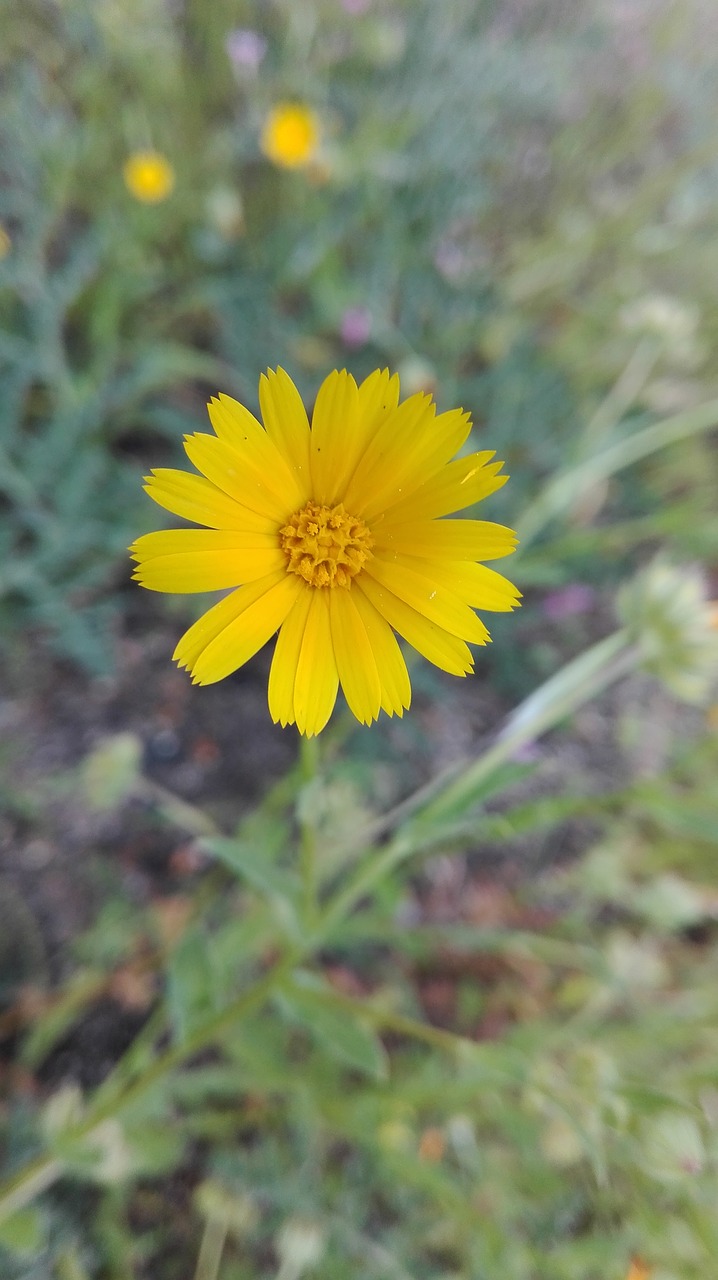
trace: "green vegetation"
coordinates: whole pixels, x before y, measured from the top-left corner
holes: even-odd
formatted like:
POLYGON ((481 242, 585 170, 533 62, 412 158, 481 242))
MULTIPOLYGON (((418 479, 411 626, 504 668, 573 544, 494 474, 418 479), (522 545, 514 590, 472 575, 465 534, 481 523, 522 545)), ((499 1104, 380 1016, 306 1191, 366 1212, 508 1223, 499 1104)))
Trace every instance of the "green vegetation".
POLYGON ((124 548, 154 520, 140 480, 150 465, 181 465, 181 435, 202 427, 207 396, 223 389, 253 407, 259 372, 281 363, 309 401, 330 368, 398 368, 405 391, 434 388, 440 405, 471 409, 477 447, 496 448, 512 475, 487 516, 518 527, 523 543, 509 570, 527 596, 522 614, 496 620, 481 669, 492 717, 445 758, 439 739, 463 723, 455 686, 416 666, 417 707, 399 724, 360 731, 341 717, 251 804, 249 787, 232 804, 155 771, 134 712, 103 714, 60 760, 44 745, 23 775, 11 737, 1 749, 0 1072, 9 1092, 0 1114, 0 1273, 10 1280, 300 1280, 628 1280, 632 1258, 651 1280, 706 1280, 718 1256, 718 904, 717 699, 718 491, 718 260, 716 19, 700 0, 636 5, 476 0, 211 0, 0 0, 0 609, 4 669, 19 676, 18 705, 37 695, 37 666, 86 685, 89 703, 114 678, 128 633, 136 647, 159 615, 178 635, 184 602, 136 602, 124 548), (83 829, 98 843, 171 849, 185 879, 144 893, 105 854, 82 929, 42 930, 11 860, 30 849, 33 875, 58 835, 83 829), (319 151, 294 171, 269 163, 259 144, 268 110, 282 100, 306 103, 321 121, 319 151), (157 150, 174 170, 174 190, 154 203, 136 198, 122 179, 128 154, 157 150), (67 1044, 92 1044, 107 1003, 121 1027, 92 1079, 62 1067, 67 1044), (592 731, 604 751, 585 758, 592 731))

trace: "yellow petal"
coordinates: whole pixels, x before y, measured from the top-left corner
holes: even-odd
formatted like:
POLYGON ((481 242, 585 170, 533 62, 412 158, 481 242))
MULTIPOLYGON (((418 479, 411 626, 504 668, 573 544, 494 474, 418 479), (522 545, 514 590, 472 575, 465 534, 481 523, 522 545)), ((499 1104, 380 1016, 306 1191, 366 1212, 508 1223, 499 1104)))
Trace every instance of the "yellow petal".
MULTIPOLYGON (((358 404, 360 427, 360 445, 363 450, 382 425, 398 407, 400 390, 398 374, 390 375, 388 369, 374 371, 358 386, 358 404)), ((349 474, 353 472, 357 459, 353 459, 349 474)))
POLYGON ((374 655, 381 683, 381 708, 390 715, 396 714, 401 717, 411 702, 411 685, 405 661, 397 640, 389 624, 361 590, 352 590, 352 600, 364 624, 374 655))
POLYGON ((306 476, 300 484, 289 462, 261 425, 248 410, 238 402, 222 393, 208 404, 209 417, 218 436, 233 448, 245 463, 252 466, 273 492, 292 504, 292 510, 301 505, 308 494, 306 476))
POLYGON ((326 725, 334 706, 338 689, 338 676, 332 643, 327 596, 327 590, 315 589, 312 594, 297 667, 294 695, 294 710, 297 725, 300 731, 308 736, 318 734, 326 725))
POLYGON ((387 486, 393 487, 406 462, 406 455, 416 449, 424 431, 431 430, 435 417, 435 407, 430 396, 419 393, 410 397, 385 417, 378 427, 364 443, 364 448, 344 492, 343 500, 347 509, 363 516, 377 501, 381 511, 386 503, 378 498, 379 490, 383 494, 387 486))
POLYGON ((297 576, 284 573, 281 578, 262 595, 254 600, 209 643, 193 664, 192 671, 193 682, 200 684, 209 684, 220 680, 240 667, 263 646, 284 622, 303 587, 297 576))
POLYGON ((482 622, 461 599, 442 585, 441 577, 428 571, 418 572, 410 568, 405 560, 397 562, 383 560, 376 556, 365 567, 364 572, 429 620, 458 638, 477 644, 485 644, 488 639, 488 631, 482 622))
POLYGON ((385 510, 383 520, 388 524, 420 519, 432 519, 451 514, 473 505, 505 485, 508 475, 497 475, 504 463, 500 462, 491 463, 491 459, 495 456, 493 451, 485 451, 457 459, 447 464, 420 487, 385 510))
POLYGON ((519 605, 521 593, 507 578, 484 565, 465 561, 460 562, 402 557, 402 563, 416 572, 422 573, 435 579, 473 608, 498 612, 511 611, 519 605))
POLYGON ((339 588, 329 591, 329 611, 333 648, 340 682, 349 708, 361 723, 368 724, 378 717, 381 704, 381 684, 374 652, 361 616, 356 609, 351 590, 339 588))
MULTIPOLYGON (((345 415, 340 432, 331 433, 327 429, 325 442, 321 448, 326 464, 326 502, 331 505, 343 500, 350 480, 369 443, 382 423, 397 407, 399 394, 399 380, 397 375, 390 376, 388 370, 375 371, 358 386, 355 411, 351 405, 345 415)), ((322 422, 315 407, 315 426, 321 428, 322 422)))
POLYGON ((227 588, 255 580, 282 567, 286 561, 275 534, 270 535, 253 532, 202 529, 161 531, 142 536, 129 548, 133 557, 138 563, 132 577, 148 589, 164 592, 201 592, 227 588))
POLYGON ((311 446, 312 496, 319 503, 332 505, 344 498, 339 484, 347 454, 353 454, 356 449, 357 434, 359 429, 357 384, 346 370, 332 372, 324 381, 319 390, 312 415, 311 446))
POLYGON ((204 433, 198 433, 186 438, 184 447, 189 458, 200 472, 241 505, 281 526, 296 509, 296 490, 293 482, 287 492, 272 473, 267 473, 224 441, 204 433))
POLYGON ((279 723, 284 727, 295 722, 294 693, 298 663, 313 591, 310 587, 305 584, 279 632, 270 670, 268 693, 269 710, 273 723, 279 723))
POLYGON ((302 503, 311 496, 310 461, 310 430, 308 418, 300 394, 286 371, 280 367, 276 371, 270 370, 260 377, 259 388, 260 407, 267 434, 294 472, 303 496, 302 503))
POLYGON ((421 654, 441 669, 458 676, 463 676, 473 669, 473 655, 466 644, 412 608, 387 588, 383 587, 365 572, 353 582, 352 590, 360 590, 380 615, 421 654))
POLYGON ((430 521, 415 520, 393 525, 376 524, 372 530, 377 551, 437 558, 444 556, 452 560, 493 560, 511 554, 518 542, 516 533, 507 527, 491 522, 468 519, 430 521))
POLYGON ((181 668, 191 669, 199 656, 208 645, 213 640, 251 604, 263 596, 286 575, 283 570, 246 586, 241 587, 222 599, 202 615, 183 635, 178 642, 172 656, 181 668))
POLYGON ((224 394, 220 394, 216 397, 212 397, 207 405, 208 412, 212 426, 217 436, 229 444, 239 448, 244 441, 255 440, 264 432, 262 426, 246 406, 224 394))
POLYGON ((215 529, 254 530, 268 533, 277 528, 276 523, 242 506, 203 476, 173 469, 153 469, 151 475, 146 478, 145 490, 154 501, 171 512, 186 519, 215 529))
POLYGON ((470 416, 461 410, 453 410, 434 417, 434 407, 428 397, 418 394, 409 398, 385 423, 375 438, 376 454, 366 469, 362 459, 354 479, 356 498, 352 492, 353 507, 347 499, 347 507, 368 520, 377 519, 395 502, 411 494, 428 480, 455 455, 466 439, 471 429, 470 416), (418 409, 423 403, 423 412, 413 420, 408 408, 406 420, 399 416, 415 401, 418 409))

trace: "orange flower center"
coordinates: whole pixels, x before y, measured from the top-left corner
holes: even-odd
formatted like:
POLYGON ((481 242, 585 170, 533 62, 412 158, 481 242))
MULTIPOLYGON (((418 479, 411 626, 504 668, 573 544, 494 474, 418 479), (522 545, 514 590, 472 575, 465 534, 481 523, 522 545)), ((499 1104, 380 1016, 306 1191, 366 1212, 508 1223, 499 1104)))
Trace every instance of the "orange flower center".
POLYGON ((332 507, 309 501, 304 507, 292 515, 280 532, 281 545, 287 557, 287 567, 314 587, 347 587, 370 556, 373 543, 369 530, 361 519, 347 513, 341 503, 332 507))

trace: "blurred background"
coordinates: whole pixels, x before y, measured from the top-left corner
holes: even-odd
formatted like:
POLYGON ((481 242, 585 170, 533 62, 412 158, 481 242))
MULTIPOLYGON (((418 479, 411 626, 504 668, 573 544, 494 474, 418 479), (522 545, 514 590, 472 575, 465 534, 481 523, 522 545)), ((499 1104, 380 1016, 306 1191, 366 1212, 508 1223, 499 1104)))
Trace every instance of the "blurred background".
POLYGON ((707 0, 0 0, 0 1107, 0 1162, 25 1191, 0 1201, 0 1275, 11 1280, 228 1280, 360 1277, 463 1280, 706 1280, 718 1256, 718 871, 718 700, 706 656, 718 598, 718 139, 718 10, 707 0), (416 663, 412 712, 366 731, 339 713, 328 735, 321 791, 313 793, 329 875, 340 866, 344 837, 454 762, 477 755, 515 705, 616 627, 616 608, 652 673, 637 670, 521 752, 482 795, 471 826, 388 878, 345 937, 313 959, 337 1006, 282 999, 199 1057, 73 1148, 62 1137, 132 1045, 138 1072, 275 954, 266 905, 283 894, 251 866, 292 867, 287 807, 297 795, 296 736, 269 723, 266 652, 221 685, 198 690, 170 662, 176 638, 211 600, 156 596, 131 584, 127 544, 167 520, 141 491, 149 467, 182 465, 182 435, 206 428, 206 400, 220 389, 256 409, 258 374, 281 363, 309 404, 331 368, 398 370, 404 395, 422 389, 474 416, 474 447, 496 449, 513 478, 480 514, 519 528, 523 547, 505 569, 526 595, 521 614, 489 618, 494 642, 466 683, 416 663), (251 856, 237 883, 202 841, 239 831, 251 856), (366 997, 383 1013, 370 1034, 362 1015, 347 1035, 347 1008, 366 997))

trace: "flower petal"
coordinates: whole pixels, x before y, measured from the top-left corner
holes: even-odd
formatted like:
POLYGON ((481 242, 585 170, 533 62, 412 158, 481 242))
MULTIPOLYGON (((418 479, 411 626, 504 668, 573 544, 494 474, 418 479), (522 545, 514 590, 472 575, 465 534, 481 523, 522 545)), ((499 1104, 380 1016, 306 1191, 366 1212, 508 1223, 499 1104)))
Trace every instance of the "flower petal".
POLYGON ((392 592, 378 583, 365 572, 354 581, 353 588, 360 590, 380 615, 420 653, 435 665, 454 675, 463 676, 473 669, 474 661, 471 652, 466 644, 412 608, 392 592))
POLYGON ((305 584, 279 632, 270 670, 268 692, 269 712, 274 723, 279 723, 284 727, 295 722, 294 695, 297 670, 313 589, 305 584))
POLYGON ((308 494, 306 475, 300 485, 290 463, 254 416, 238 402, 223 394, 208 403, 209 416, 217 435, 233 448, 245 462, 249 463, 264 477, 269 488, 290 502, 293 509, 302 504, 308 494))
POLYGON ((396 410, 399 402, 400 387, 398 375, 390 375, 388 369, 374 371, 358 386, 358 397, 359 417, 361 425, 361 443, 364 447, 391 413, 396 410))
POLYGON ((267 434, 294 472, 305 502, 311 496, 310 455, 310 430, 308 418, 300 394, 292 380, 283 368, 279 367, 276 371, 270 369, 259 378, 259 396, 261 411, 267 434))
MULTIPOLYGON (((390 376, 388 370, 376 371, 361 383, 357 392, 356 411, 348 413, 343 422, 340 432, 327 433, 326 443, 322 446, 327 468, 326 502, 331 505, 343 501, 349 481, 366 449, 384 420, 396 410, 399 394, 399 380, 397 375, 390 376)), ((315 407, 315 425, 321 426, 321 421, 315 407)))
POLYGON ((390 715, 397 714, 400 718, 411 703, 411 685, 404 657, 390 625, 361 590, 352 590, 352 599, 365 627, 374 655, 381 683, 381 708, 390 715))
POLYGON ((199 656, 209 644, 214 639, 251 604, 266 594, 268 590, 278 583, 287 574, 283 571, 268 576, 249 585, 241 587, 226 596, 202 615, 197 620, 182 636, 175 647, 173 657, 180 667, 191 670, 199 656))
POLYGON ((283 572, 280 578, 261 595, 247 603, 240 614, 215 636, 197 658, 192 667, 193 682, 200 684, 214 683, 238 669, 263 646, 284 622, 303 587, 296 575, 289 575, 283 572))
POLYGON ((130 548, 131 555, 138 563, 132 577, 148 589, 164 592, 201 592, 232 587, 255 580, 282 567, 286 562, 276 534, 239 531, 185 529, 154 532, 141 537, 130 548))
POLYGON ((312 415, 311 450, 312 496, 318 503, 332 505, 344 498, 340 481, 347 453, 352 454, 356 451, 359 428, 358 405, 358 391, 355 379, 345 370, 332 372, 324 381, 319 390, 312 415))
POLYGON ((429 479, 456 454, 471 431, 471 418, 461 410, 454 410, 435 416, 435 408, 429 397, 419 393, 407 400, 386 421, 374 439, 371 458, 361 460, 346 497, 346 506, 367 520, 375 520, 396 502, 412 493, 429 479))
POLYGON ((378 501, 378 510, 383 510, 385 503, 378 500, 378 489, 384 491, 388 485, 393 493, 397 476, 406 464, 406 455, 415 448, 425 432, 431 430, 435 417, 435 406, 430 396, 420 393, 410 397, 385 417, 370 437, 365 440, 363 449, 343 494, 343 500, 347 509, 362 516, 378 501))
POLYGON ((402 557, 402 563, 416 572, 432 577, 472 608, 498 612, 507 612, 519 607, 521 593, 507 578, 485 565, 466 561, 449 561, 402 557))
POLYGON ((324 728, 334 707, 338 689, 338 674, 332 644, 327 594, 325 590, 313 589, 297 667, 294 694, 294 710, 297 725, 300 731, 308 736, 316 735, 324 728))
POLYGON ((283 487, 275 471, 268 470, 224 441, 203 432, 185 438, 185 451, 198 470, 225 493, 250 510, 281 525, 298 506, 295 482, 283 487))
POLYGON ((485 644, 489 636, 486 627, 467 605, 455 594, 442 585, 441 574, 432 574, 430 570, 418 572, 409 567, 405 560, 398 562, 383 560, 375 556, 365 567, 364 572, 426 618, 458 638, 477 644, 485 644))
POLYGON ((471 519, 450 519, 433 521, 415 520, 385 526, 378 522, 372 530, 377 551, 435 558, 443 556, 453 560, 489 560, 501 558, 512 553, 519 539, 514 531, 496 523, 471 519))
POLYGON ((361 723, 369 724, 378 717, 381 705, 381 684, 374 652, 361 616, 356 608, 351 590, 337 588, 328 591, 329 613, 333 648, 340 682, 349 708, 361 723))
POLYGON ((207 405, 208 413, 213 428, 218 438, 235 447, 239 447, 249 439, 256 440, 263 431, 262 425, 246 406, 225 394, 219 393, 217 397, 212 397, 207 405))
POLYGON ((171 512, 188 520, 216 529, 253 530, 269 533, 277 527, 275 522, 244 507, 203 476, 168 468, 158 468, 145 478, 145 490, 154 501, 171 512))
POLYGON ((456 459, 445 466, 417 489, 407 496, 401 498, 385 510, 383 519, 387 524, 416 520, 432 519, 452 514, 475 504, 504 485, 509 476, 498 474, 504 462, 490 462, 495 455, 493 451, 484 451, 456 459))

